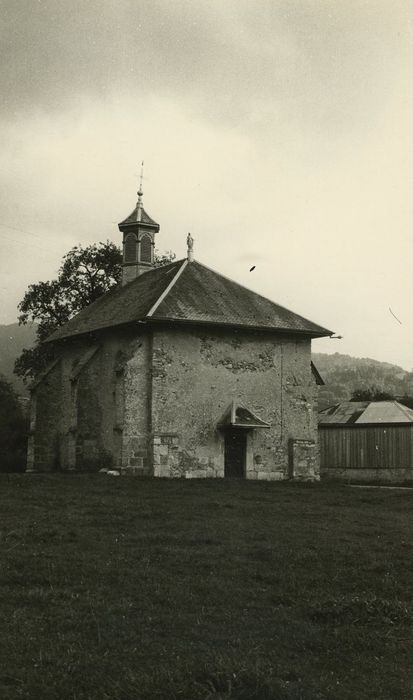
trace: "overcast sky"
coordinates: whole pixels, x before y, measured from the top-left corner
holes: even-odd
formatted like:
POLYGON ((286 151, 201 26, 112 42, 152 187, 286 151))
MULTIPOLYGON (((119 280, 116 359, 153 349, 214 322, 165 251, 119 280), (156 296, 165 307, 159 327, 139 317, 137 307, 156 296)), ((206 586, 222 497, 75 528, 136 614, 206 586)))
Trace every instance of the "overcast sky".
POLYGON ((134 208, 141 159, 145 161, 144 208, 162 226, 156 242, 159 250, 173 249, 179 258, 185 257, 187 231, 195 238, 195 259, 345 337, 341 340, 317 340, 312 347, 319 352, 341 352, 392 362, 410 370, 413 365, 413 128, 413 1, 407 0, 85 0, 0 0, 1 43, 0 184, 0 324, 16 321, 17 305, 29 283, 54 277, 63 254, 74 245, 109 239, 121 243, 117 225, 134 208))

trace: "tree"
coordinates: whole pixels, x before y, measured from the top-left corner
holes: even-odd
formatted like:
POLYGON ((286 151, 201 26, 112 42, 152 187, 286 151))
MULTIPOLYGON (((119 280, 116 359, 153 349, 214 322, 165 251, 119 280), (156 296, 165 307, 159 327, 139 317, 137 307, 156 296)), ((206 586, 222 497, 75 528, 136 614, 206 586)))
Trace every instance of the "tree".
POLYGON ((359 401, 384 401, 395 400, 393 395, 387 392, 382 390, 375 386, 371 386, 373 387, 355 389, 352 394, 350 401, 358 402, 359 401))
POLYGON ((0 468, 0 472, 20 471, 24 471, 26 459, 28 420, 11 385, 4 377, 0 376, 0 447, 1 453, 0 468))
MULTIPOLYGON (((112 288, 120 283, 122 272, 122 255, 120 250, 114 243, 107 241, 85 247, 75 246, 63 258, 56 280, 31 284, 18 306, 20 313, 18 320, 20 324, 37 323, 36 343, 34 347, 24 350, 16 360, 14 372, 26 381, 44 369, 48 363, 54 359, 56 349, 51 345, 41 345, 48 336, 80 311, 112 288)), ((155 251, 155 266, 160 266, 168 263, 175 259, 175 254, 170 251, 161 254, 155 251)))
POLYGON ((413 409, 413 396, 405 395, 399 399, 400 403, 411 409, 413 409))

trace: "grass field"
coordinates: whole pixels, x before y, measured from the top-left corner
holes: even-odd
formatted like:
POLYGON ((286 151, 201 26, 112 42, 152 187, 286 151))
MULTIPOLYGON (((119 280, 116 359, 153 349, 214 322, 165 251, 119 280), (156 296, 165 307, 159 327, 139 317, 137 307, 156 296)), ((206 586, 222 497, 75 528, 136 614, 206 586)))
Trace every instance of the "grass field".
POLYGON ((44 700, 260 699, 413 699, 413 642, 412 491, 248 482, 143 480, 92 475, 5 475, 0 478, 0 699, 26 698, 44 700))

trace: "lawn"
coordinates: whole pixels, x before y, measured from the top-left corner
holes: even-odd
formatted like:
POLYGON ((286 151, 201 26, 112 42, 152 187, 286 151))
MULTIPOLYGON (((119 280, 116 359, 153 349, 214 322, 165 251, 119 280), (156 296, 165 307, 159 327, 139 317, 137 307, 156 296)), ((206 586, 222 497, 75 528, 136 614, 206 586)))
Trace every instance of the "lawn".
POLYGON ((226 481, 173 481, 86 475, 4 475, 0 477, 0 700, 23 698, 41 700, 205 700, 392 699, 413 698, 413 598, 412 535, 413 491, 362 489, 339 486, 226 481))

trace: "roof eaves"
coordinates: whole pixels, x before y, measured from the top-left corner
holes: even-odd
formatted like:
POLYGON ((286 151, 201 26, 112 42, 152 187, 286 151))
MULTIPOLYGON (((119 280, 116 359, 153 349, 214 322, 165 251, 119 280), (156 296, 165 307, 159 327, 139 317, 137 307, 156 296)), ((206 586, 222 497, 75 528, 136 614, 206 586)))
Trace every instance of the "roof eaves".
POLYGON ((281 307, 286 311, 290 313, 295 316, 300 316, 301 319, 314 326, 317 326, 323 332, 322 336, 321 334, 313 337, 325 337, 333 335, 334 331, 327 329, 304 317, 288 308, 276 303, 259 293, 246 286, 234 281, 234 280, 202 263, 195 261, 197 265, 203 267, 213 273, 218 275, 231 283, 236 285, 268 302, 268 301, 281 307))
POLYGON ((160 225, 155 222, 143 221, 139 221, 129 220, 127 219, 124 221, 117 225, 120 226, 124 227, 131 226, 135 226, 136 228, 136 224, 139 224, 139 227, 144 228, 154 229, 156 228, 158 232, 160 228, 160 225))
POLYGON ((247 324, 233 323, 224 320, 222 321, 215 321, 199 319, 187 319, 169 316, 158 316, 154 317, 150 317, 151 322, 162 323, 181 323, 185 325, 208 326, 221 327, 223 326, 241 330, 261 331, 266 332, 279 333, 287 335, 299 335, 303 337, 312 338, 325 337, 325 334, 315 332, 315 331, 290 328, 278 328, 274 326, 256 326, 247 324))

